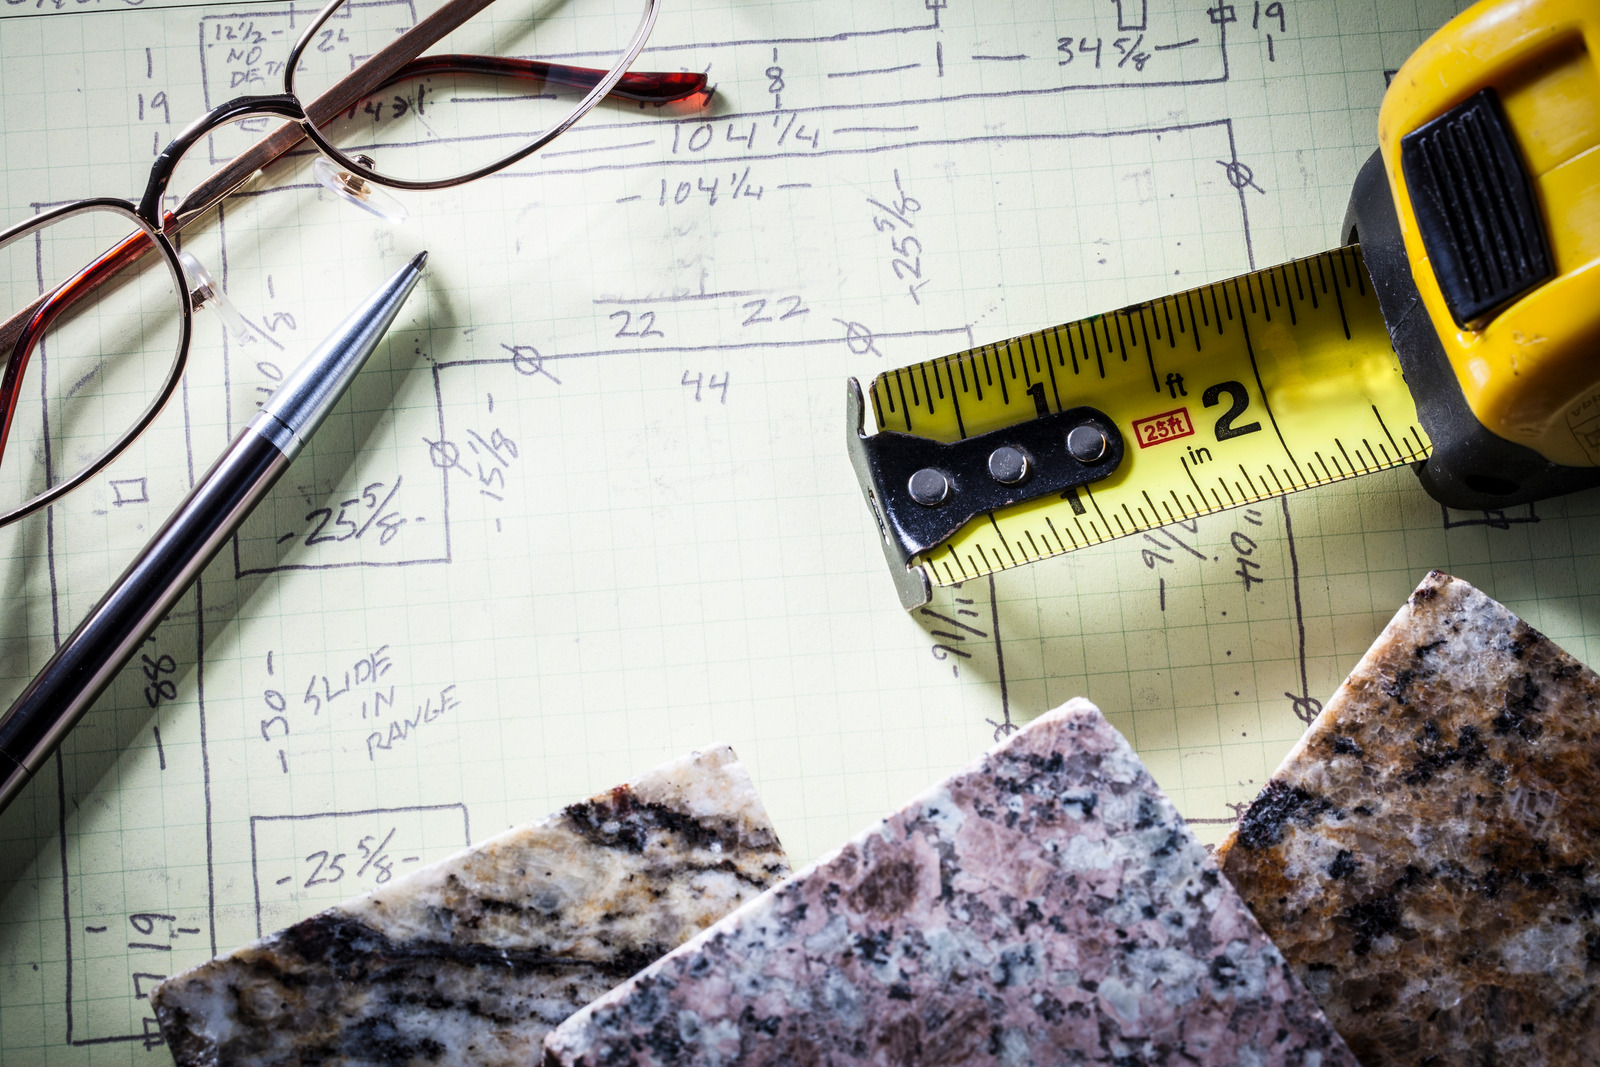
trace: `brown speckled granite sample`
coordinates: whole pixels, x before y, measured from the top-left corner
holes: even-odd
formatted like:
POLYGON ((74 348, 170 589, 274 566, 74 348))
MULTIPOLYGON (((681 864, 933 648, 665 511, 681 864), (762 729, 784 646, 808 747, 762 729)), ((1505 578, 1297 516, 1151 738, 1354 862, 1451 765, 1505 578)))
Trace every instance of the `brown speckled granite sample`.
POLYGON ((151 996, 161 1029, 180 1065, 357 1064, 522 1065, 536 1063, 545 1032, 573 1011, 788 874, 787 861, 746 772, 724 745, 673 761, 632 782, 534 824, 517 828, 160 984, 151 996))
POLYGON ((1465 583, 1436 572, 1428 576, 1328 704, 1218 852, 1223 868, 1366 1067, 1398 1065, 1596 1065, 1600 1058, 1600 679, 1490 598, 1465 583))
POLYGON ((546 1040, 547 1063, 569 1067, 694 1064, 698 1067, 786 1067, 1135 1064, 1355 1067, 1354 1059, 1130 748, 1092 705, 1077 700, 1037 720, 986 756, 784 884, 751 902, 568 1020, 546 1040))

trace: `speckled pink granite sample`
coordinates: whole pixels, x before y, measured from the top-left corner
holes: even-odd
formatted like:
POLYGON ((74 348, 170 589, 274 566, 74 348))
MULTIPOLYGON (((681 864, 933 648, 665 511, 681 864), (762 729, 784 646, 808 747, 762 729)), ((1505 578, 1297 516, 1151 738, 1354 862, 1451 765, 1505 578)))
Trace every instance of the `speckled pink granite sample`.
POLYGON ((568 1067, 695 1064, 707 1067, 894 1065, 1238 1064, 1357 1067, 1353 1057, 1122 737, 1085 701, 1075 701, 1040 718, 986 756, 795 877, 747 904, 570 1018, 546 1039, 547 1064, 568 1067))

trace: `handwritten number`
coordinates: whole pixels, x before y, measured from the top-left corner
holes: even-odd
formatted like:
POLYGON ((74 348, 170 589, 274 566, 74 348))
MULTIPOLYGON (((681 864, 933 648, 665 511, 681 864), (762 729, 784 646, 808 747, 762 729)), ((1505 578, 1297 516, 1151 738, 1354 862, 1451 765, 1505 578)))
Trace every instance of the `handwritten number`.
POLYGON ((653 311, 640 312, 638 316, 638 329, 630 329, 634 324, 634 315, 625 309, 611 314, 608 318, 615 320, 621 317, 622 323, 614 336, 618 338, 629 337, 664 337, 664 332, 654 327, 656 315, 653 311))
POLYGON ((304 884, 304 888, 311 888, 317 885, 337 883, 346 873, 339 862, 348 855, 344 853, 332 854, 324 850, 318 850, 304 857, 307 863, 316 862, 316 866, 311 876, 304 884))
MULTIPOLYGON (((1273 2, 1265 5, 1264 14, 1269 21, 1275 19, 1279 22, 1280 33, 1286 33, 1286 14, 1281 2, 1273 2)), ((1259 29, 1261 18, 1263 14, 1262 4, 1257 0, 1252 21, 1252 29, 1259 29)))
POLYGON ((333 511, 328 508, 318 508, 306 515, 305 520, 310 521, 320 514, 321 518, 316 527, 307 537, 305 542, 308 546, 337 540, 335 536, 322 534, 323 530, 333 518, 333 511))
POLYGON ((344 540, 359 533, 359 525, 346 517, 346 511, 350 506, 359 503, 357 499, 351 499, 341 503, 334 525, 338 527, 349 527, 349 533, 339 536, 337 540, 344 540))
POLYGON ((406 520, 391 512, 379 518, 376 523, 382 531, 379 540, 380 545, 387 545, 390 541, 399 531, 400 527, 404 525, 406 520))
POLYGON ((147 654, 141 654, 141 669, 150 684, 144 688, 144 697, 151 708, 157 708, 163 700, 174 700, 178 694, 173 680, 162 676, 176 673, 176 663, 172 656, 164 654, 157 659, 153 659, 147 654))
POLYGON ((897 278, 904 281, 905 277, 902 268, 910 272, 912 277, 921 278, 920 263, 920 256, 915 258, 915 263, 907 262, 906 260, 897 258, 893 260, 891 265, 897 278))
POLYGON ((904 282, 908 277, 918 280, 907 286, 908 295, 920 306, 919 290, 927 283, 921 268, 921 255, 925 249, 918 238, 909 234, 897 239, 894 234, 902 226, 909 230, 916 228, 911 216, 921 211, 922 203, 905 191, 901 176, 896 168, 893 173, 897 197, 891 205, 868 196, 867 203, 880 214, 874 214, 872 221, 876 232, 889 234, 891 251, 899 257, 891 260, 891 267, 897 279, 904 282))
POLYGON ((691 385, 696 389, 693 399, 697 402, 702 401, 702 388, 721 391, 720 403, 726 403, 730 374, 724 370, 720 381, 714 371, 711 375, 709 381, 706 380, 704 371, 697 373, 696 378, 690 379, 685 369, 680 384, 686 387, 691 385))
POLYGON ((760 314, 768 301, 759 298, 741 305, 745 308, 754 308, 749 317, 744 320, 742 325, 747 326, 762 322, 773 322, 772 316, 764 316, 760 314))
POLYGON ((160 674, 170 674, 175 672, 176 667, 175 660, 169 655, 162 654, 157 660, 152 660, 148 654, 143 654, 141 658, 143 671, 148 680, 155 681, 160 674))

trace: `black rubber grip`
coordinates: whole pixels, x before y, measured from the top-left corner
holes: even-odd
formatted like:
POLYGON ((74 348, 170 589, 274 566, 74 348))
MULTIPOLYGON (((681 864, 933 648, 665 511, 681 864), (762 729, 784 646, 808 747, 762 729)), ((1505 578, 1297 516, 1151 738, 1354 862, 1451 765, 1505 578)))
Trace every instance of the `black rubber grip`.
POLYGON ((1480 328, 1493 313, 1554 274, 1543 218, 1507 119, 1492 88, 1487 88, 1402 138, 1400 163, 1422 241, 1453 319, 1461 328, 1480 328))

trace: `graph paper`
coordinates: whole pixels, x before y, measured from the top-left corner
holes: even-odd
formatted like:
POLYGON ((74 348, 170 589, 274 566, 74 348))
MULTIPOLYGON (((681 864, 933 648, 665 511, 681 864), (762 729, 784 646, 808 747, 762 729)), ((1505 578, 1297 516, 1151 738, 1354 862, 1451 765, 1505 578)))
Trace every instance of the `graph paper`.
MULTIPOLYGON (((0 686, 11 700, 249 416, 272 382, 412 253, 430 250, 429 273, 349 398, 19 802, 0 818, 0 1064, 166 1063, 148 995, 159 978, 702 745, 730 742, 748 767, 796 866, 815 858, 1043 711, 1079 694, 1098 702, 1201 832, 1216 840, 1422 576, 1435 567, 1479 584, 1580 658, 1596 661, 1600 496, 1591 493, 1490 514, 1441 510, 1404 469, 1236 510, 944 590, 921 612, 901 611, 845 453, 845 381, 1314 252, 1335 244, 1352 178, 1370 151, 1387 76, 1460 5, 1444 0, 1071 0, 1067 2, 668 0, 639 68, 707 70, 716 98, 704 111, 599 107, 579 127, 504 174, 447 192, 403 195, 412 220, 387 225, 318 190, 305 158, 270 171, 185 239, 253 325, 245 345, 203 311, 184 388, 131 453, 49 512, 0 533, 0 686), (918 203, 915 273, 874 224, 871 201, 896 194, 918 203), (317 532, 372 493, 388 536, 328 540, 317 532)), ((243 24, 286 46, 312 7, 107 0, 11 0, 0 11, 0 206, 18 218, 70 197, 136 194, 153 155, 190 118, 250 85, 252 61, 211 45, 243 24)), ((200 146, 208 162, 228 159, 254 135, 226 130, 200 146)))

